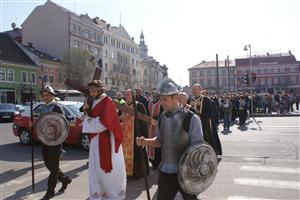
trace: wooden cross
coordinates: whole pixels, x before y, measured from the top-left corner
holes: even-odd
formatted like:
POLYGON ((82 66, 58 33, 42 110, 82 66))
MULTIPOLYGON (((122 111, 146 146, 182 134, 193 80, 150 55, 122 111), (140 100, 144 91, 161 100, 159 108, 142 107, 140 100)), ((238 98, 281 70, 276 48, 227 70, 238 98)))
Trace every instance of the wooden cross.
MULTIPOLYGON (((67 78, 65 82, 65 85, 81 92, 87 96, 89 96, 89 91, 87 86, 85 86, 78 84, 78 82, 67 78)), ((151 121, 151 116, 138 112, 137 114, 137 118, 141 120, 150 124, 156 125, 157 123, 157 121, 153 119, 151 121)), ((135 116, 135 111, 129 107, 124 105, 120 105, 119 103, 115 102, 114 102, 118 110, 120 110, 133 116, 135 116)), ((93 80, 100 80, 102 69, 97 67, 96 66, 93 78, 93 80)))

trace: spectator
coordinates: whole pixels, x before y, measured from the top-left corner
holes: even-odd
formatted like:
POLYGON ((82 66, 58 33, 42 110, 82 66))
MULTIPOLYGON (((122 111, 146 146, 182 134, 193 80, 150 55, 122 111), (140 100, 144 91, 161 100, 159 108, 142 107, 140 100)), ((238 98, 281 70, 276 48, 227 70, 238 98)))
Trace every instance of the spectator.
POLYGON ((226 96, 225 101, 223 101, 221 108, 222 108, 223 114, 224 128, 224 132, 228 131, 229 133, 230 129, 230 124, 231 118, 232 106, 233 108, 231 101, 230 101, 228 96, 226 96))

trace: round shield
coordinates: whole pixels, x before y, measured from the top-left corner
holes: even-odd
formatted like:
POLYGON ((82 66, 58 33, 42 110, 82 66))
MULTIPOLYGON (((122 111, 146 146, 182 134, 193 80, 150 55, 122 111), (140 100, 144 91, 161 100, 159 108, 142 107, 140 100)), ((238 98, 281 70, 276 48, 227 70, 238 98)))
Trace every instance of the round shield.
POLYGON ((181 157, 179 165, 178 178, 179 185, 183 191, 189 194, 197 195, 206 190, 213 182, 216 175, 217 169, 217 157, 213 148, 209 145, 205 143, 202 143, 191 146, 185 151, 181 157))
POLYGON ((55 146, 63 143, 67 137, 68 135, 69 130, 68 123, 64 116, 61 114, 54 112, 49 112, 41 117, 38 122, 36 129, 37 136, 40 141, 44 144, 50 146, 55 146))

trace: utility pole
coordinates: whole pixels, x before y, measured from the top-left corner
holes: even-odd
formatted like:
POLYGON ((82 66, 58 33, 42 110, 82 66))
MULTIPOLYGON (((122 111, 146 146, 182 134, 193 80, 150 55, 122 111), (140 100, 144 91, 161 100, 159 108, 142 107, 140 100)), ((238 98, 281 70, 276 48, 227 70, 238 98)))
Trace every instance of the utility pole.
POLYGON ((216 69, 217 83, 217 94, 219 97, 219 67, 218 58, 218 54, 216 54, 216 69))

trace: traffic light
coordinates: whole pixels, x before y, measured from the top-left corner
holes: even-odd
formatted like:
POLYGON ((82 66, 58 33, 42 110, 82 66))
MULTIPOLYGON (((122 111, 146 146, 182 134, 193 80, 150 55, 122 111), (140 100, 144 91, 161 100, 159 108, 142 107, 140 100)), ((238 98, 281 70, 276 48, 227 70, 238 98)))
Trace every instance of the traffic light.
POLYGON ((252 80, 253 82, 256 81, 256 73, 252 73, 252 80))
POLYGON ((243 76, 244 82, 247 86, 249 83, 249 74, 246 74, 243 76))

